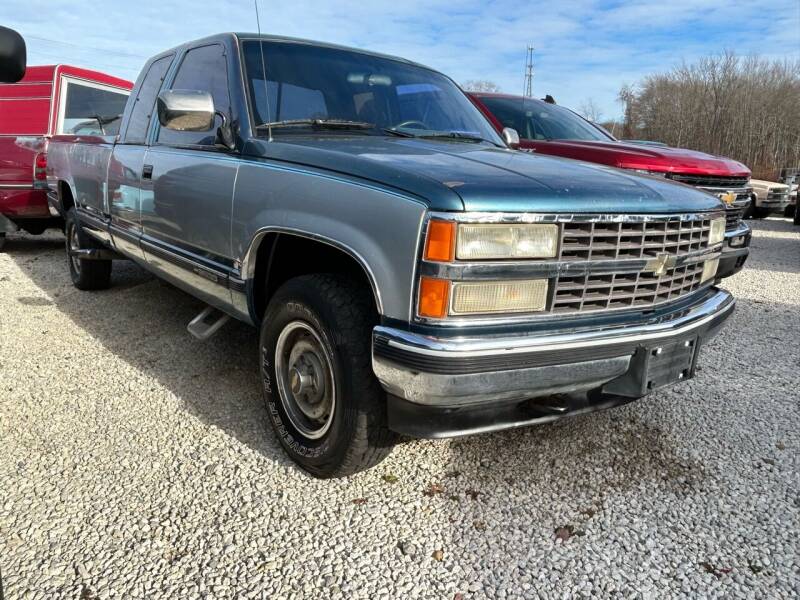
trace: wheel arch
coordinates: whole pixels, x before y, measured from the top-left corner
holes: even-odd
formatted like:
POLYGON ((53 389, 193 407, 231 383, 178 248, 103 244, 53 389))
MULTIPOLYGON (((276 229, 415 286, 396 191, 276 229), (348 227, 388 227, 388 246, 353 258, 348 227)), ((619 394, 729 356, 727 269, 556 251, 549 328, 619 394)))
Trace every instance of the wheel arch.
POLYGON ((70 184, 64 180, 59 180, 57 186, 57 194, 59 206, 59 210, 64 218, 71 207, 75 207, 75 195, 70 184))
POLYGON ((376 277, 367 260, 351 247, 343 243, 321 235, 298 229, 283 227, 267 227, 258 231, 254 237, 242 262, 241 269, 242 277, 247 283, 248 306, 253 322, 259 323, 268 302, 279 286, 290 277, 315 272, 337 270, 351 271, 368 285, 372 295, 374 306, 379 315, 385 314, 379 285, 376 277), (327 250, 324 261, 313 259, 307 254, 289 267, 280 261, 290 256, 292 252, 301 249, 309 252, 315 248, 327 250), (312 264, 315 270, 309 269, 312 264))

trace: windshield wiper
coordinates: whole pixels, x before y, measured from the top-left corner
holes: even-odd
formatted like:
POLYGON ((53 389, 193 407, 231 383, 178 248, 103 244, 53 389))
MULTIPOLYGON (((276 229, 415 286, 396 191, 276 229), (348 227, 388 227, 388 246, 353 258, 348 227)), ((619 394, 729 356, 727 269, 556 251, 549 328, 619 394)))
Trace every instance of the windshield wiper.
POLYGON ((443 132, 436 132, 428 134, 422 134, 415 137, 418 137, 428 139, 443 139, 460 140, 472 142, 486 142, 498 147, 501 147, 494 142, 481 136, 480 134, 471 132, 453 130, 455 131, 443 132))
POLYGON ((410 138, 419 137, 412 133, 405 131, 400 130, 393 128, 382 128, 382 131, 391 135, 394 135, 399 137, 410 138))
POLYGON ((481 136, 477 133, 456 130, 450 131, 438 131, 426 132, 422 129, 419 133, 393 128, 383 128, 384 132, 403 137, 426 139, 438 139, 461 140, 471 142, 487 142, 497 147, 501 147, 494 142, 481 136))
POLYGON ((296 119, 292 120, 285 120, 260 124, 256 126, 256 129, 299 127, 307 126, 313 129, 327 129, 334 130, 339 129, 344 130, 351 129, 364 130, 377 128, 375 124, 371 123, 356 121, 333 119, 296 119))

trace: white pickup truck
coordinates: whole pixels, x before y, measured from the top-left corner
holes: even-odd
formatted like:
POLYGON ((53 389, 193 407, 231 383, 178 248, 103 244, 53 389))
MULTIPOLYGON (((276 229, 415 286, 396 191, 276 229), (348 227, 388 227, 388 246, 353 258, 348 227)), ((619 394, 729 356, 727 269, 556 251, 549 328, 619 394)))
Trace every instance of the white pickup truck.
POLYGON ((751 179, 750 182, 753 192, 753 203, 751 208, 752 216, 758 219, 766 218, 769 214, 774 213, 783 214, 784 210, 789 205, 789 193, 790 189, 788 185, 781 183, 763 180, 751 179))

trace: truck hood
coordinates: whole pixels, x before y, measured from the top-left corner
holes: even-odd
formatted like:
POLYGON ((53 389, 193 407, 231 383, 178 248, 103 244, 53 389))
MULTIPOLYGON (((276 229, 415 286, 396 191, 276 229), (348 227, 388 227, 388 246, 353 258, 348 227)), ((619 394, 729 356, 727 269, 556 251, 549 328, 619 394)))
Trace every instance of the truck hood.
POLYGON ((727 158, 687 149, 628 143, 621 141, 606 141, 553 140, 533 143, 523 141, 522 145, 542 153, 590 161, 621 168, 650 170, 654 171, 717 176, 750 176, 750 170, 740 162, 727 158))
POLYGON ((367 181, 412 195, 426 202, 432 210, 571 212, 590 213, 600 212, 649 213, 702 211, 723 208, 717 198, 693 188, 656 178, 642 176, 600 165, 498 148, 485 144, 371 136, 350 137, 334 136, 286 136, 277 141, 250 140, 244 150, 245 154, 258 158, 287 163, 287 167, 320 169, 367 181))
POLYGON ((782 191, 789 190, 789 186, 783 183, 764 180, 750 179, 750 184, 754 189, 763 190, 765 191, 769 189, 778 189, 782 191))

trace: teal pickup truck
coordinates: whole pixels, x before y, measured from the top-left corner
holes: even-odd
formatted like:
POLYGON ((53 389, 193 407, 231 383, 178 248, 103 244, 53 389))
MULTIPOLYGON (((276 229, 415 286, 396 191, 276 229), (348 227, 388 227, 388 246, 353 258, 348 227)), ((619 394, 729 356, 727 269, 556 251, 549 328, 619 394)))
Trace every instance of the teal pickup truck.
POLYGON ((375 464, 387 455, 399 434, 422 437, 458 436, 532 424, 621 404, 694 376, 701 348, 732 314, 734 298, 715 286, 725 231, 725 207, 713 196, 669 181, 591 164, 515 151, 515 131, 498 134, 453 81, 436 71, 402 59, 320 43, 255 34, 221 34, 163 52, 147 62, 128 101, 117 137, 65 135, 52 139, 47 170, 51 207, 66 217, 68 268, 79 289, 103 289, 112 283, 112 260, 127 257, 209 305, 189 326, 197 337, 208 337, 232 316, 260 329, 260 376, 267 416, 288 455, 319 478, 346 475, 375 464))

